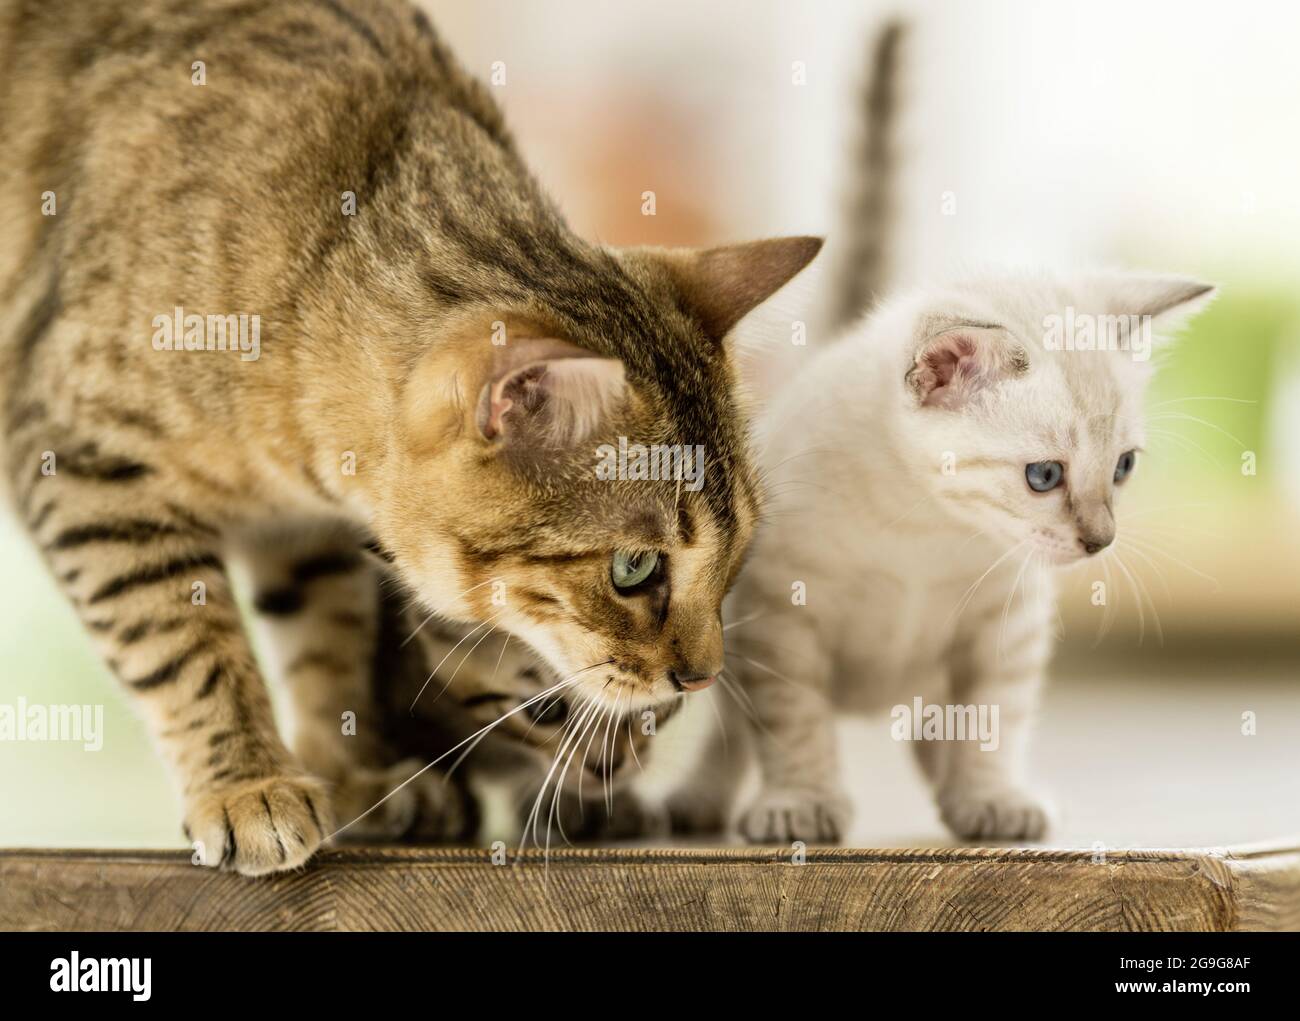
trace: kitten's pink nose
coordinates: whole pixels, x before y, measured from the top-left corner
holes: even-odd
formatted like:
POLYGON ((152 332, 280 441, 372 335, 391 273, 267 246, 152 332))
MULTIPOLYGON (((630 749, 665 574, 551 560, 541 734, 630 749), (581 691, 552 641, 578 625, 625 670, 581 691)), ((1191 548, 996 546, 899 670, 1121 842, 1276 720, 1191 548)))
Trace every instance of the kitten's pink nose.
POLYGON ((716 675, 712 674, 683 672, 674 670, 669 675, 672 682, 677 689, 683 691, 698 691, 709 687, 716 679, 716 675))

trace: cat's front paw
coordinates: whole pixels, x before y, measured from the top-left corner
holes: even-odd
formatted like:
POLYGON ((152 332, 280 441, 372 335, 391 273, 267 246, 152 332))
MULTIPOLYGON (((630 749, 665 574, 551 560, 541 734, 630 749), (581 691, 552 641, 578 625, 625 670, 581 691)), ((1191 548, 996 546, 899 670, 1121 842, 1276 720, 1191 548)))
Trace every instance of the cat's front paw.
POLYGON ((838 794, 799 790, 772 790, 761 793, 757 800, 741 817, 739 826, 742 835, 751 843, 772 844, 788 844, 797 841, 820 843, 837 843, 846 835, 852 812, 848 799, 838 794))
POLYGON ((347 826, 339 836, 345 840, 415 841, 442 842, 466 838, 471 827, 471 809, 461 791, 440 772, 424 768, 425 764, 418 759, 406 759, 392 766, 378 769, 353 767, 334 785, 333 798, 341 825, 347 826))
POLYGON ((965 840, 1015 840, 1036 841, 1043 838, 1050 826, 1051 813, 1045 802, 1018 787, 1003 786, 999 787, 957 787, 940 793, 938 802, 941 818, 954 835, 965 840))
POLYGON ((231 869, 245 875, 254 876, 295 868, 305 863, 330 833, 330 805, 322 784, 311 777, 299 775, 257 779, 202 793, 189 801, 186 813, 186 832, 198 854, 197 861, 205 866, 231 869))

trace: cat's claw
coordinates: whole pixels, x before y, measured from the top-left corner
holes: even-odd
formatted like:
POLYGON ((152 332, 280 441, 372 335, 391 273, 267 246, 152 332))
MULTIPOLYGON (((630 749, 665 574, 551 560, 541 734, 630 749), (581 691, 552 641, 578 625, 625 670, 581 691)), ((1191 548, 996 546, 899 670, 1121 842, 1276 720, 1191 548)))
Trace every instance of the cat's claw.
POLYGON ((243 782, 200 795, 190 802, 186 815, 186 832, 195 850, 195 863, 232 870, 252 876, 292 869, 304 864, 330 833, 330 804, 322 784, 309 776, 278 776, 243 782))
POLYGON ((796 841, 819 843, 837 843, 845 837, 851 817, 851 806, 847 798, 840 795, 802 791, 765 791, 741 817, 739 826, 742 835, 751 843, 772 844, 788 844, 796 841))
POLYGON ((1036 841, 1043 838, 1050 826, 1051 814, 1047 805, 1035 796, 1015 787, 959 788, 941 793, 938 802, 941 818, 954 835, 965 840, 1013 840, 1036 841))

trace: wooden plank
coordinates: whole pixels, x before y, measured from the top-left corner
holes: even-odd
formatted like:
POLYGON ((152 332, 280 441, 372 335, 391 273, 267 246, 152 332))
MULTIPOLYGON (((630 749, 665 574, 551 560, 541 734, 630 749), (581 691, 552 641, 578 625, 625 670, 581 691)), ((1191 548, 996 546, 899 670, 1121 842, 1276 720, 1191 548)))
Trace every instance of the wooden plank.
POLYGON ((493 865, 488 850, 473 848, 356 847, 325 851, 305 871, 255 880, 193 866, 182 852, 12 850, 0 852, 0 928, 11 930, 673 930, 1177 930, 1290 929, 1300 926, 1300 841, 1224 851, 1127 851, 1110 853, 1099 863, 1089 851, 964 848, 905 850, 808 849, 805 863, 793 863, 789 849, 565 849, 525 852, 506 865, 493 865))

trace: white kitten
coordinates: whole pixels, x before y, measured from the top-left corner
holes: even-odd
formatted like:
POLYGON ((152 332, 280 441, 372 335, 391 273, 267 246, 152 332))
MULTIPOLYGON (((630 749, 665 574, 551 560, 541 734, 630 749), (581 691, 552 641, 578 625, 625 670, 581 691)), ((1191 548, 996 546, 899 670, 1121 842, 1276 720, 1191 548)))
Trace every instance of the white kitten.
MULTIPOLYGON (((741 832, 754 841, 833 840, 843 836, 850 812, 841 787, 832 724, 834 707, 873 714, 898 706, 988 706, 984 720, 996 722, 994 740, 918 740, 913 745, 948 827, 962 838, 1037 839, 1046 829, 1048 812, 1024 784, 1021 753, 1052 642, 1052 569, 1103 551, 1116 536, 1115 502, 1143 444, 1142 399, 1151 372, 1150 343, 1209 300, 1210 286, 1183 279, 1100 274, 1069 279, 1005 275, 920 291, 889 301, 816 356, 770 408, 759 428, 774 494, 770 515, 735 594, 730 660, 752 703, 763 790, 741 818, 741 832), (1090 331, 1098 350, 1082 350, 1090 331)), ((949 725, 978 719, 948 710, 949 725)))

